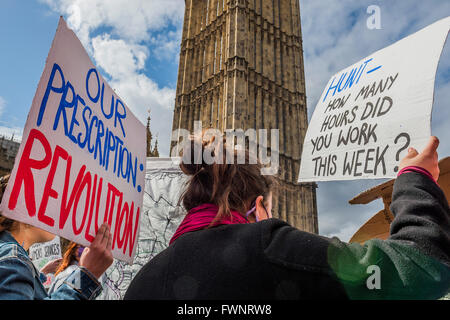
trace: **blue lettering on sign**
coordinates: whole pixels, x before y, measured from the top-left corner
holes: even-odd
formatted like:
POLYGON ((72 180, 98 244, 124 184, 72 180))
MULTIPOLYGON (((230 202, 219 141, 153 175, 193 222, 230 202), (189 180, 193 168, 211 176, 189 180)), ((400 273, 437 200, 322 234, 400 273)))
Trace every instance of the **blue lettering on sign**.
POLYGON ((369 74, 380 69, 382 66, 379 66, 371 70, 367 71, 367 74, 369 74))
POLYGON ((102 84, 101 95, 101 110, 106 119, 108 119, 112 118, 114 110, 114 97, 112 94, 111 99, 110 109, 108 115, 105 111, 104 106, 103 100, 104 102, 104 84, 102 84))
POLYGON ((60 67, 55 63, 52 69, 52 70, 46 90, 43 98, 41 104, 37 120, 37 126, 40 126, 45 110, 49 96, 50 92, 52 91, 56 93, 62 93, 64 90, 65 86, 65 82, 63 73, 60 67), (56 72, 58 72, 60 76, 61 80, 61 84, 62 83, 60 87, 54 87, 53 84, 56 72))
MULTIPOLYGON (((352 88, 352 86, 358 84, 367 66, 373 59, 372 58, 365 61, 358 67, 353 68, 350 72, 347 71, 338 76, 339 80, 336 82, 337 78, 335 77, 333 78, 325 96, 323 99, 323 103, 331 92, 334 97, 336 93, 340 93, 348 89, 352 88)), ((380 68, 381 67, 371 70, 372 72, 380 68)))
MULTIPOLYGON (((97 71, 94 67, 88 71, 86 77, 86 90, 89 100, 85 101, 76 91, 70 81, 66 81, 62 68, 56 63, 54 63, 40 107, 37 120, 37 127, 41 125, 51 93, 59 95, 59 104, 56 110, 52 129, 56 131, 59 125, 63 126, 65 136, 80 148, 85 150, 107 171, 111 170, 119 178, 125 180, 140 192, 142 188, 136 185, 136 180, 138 164, 138 159, 126 147, 120 137, 114 134, 104 121, 94 114, 93 108, 86 102, 99 103, 102 115, 113 124, 114 128, 120 128, 122 135, 126 137, 123 121, 127 116, 126 109, 122 101, 111 95, 110 109, 105 112, 104 103, 105 84, 101 82, 97 71), (89 85, 90 83, 96 85, 93 90, 89 85)), ((141 163, 139 168, 144 167, 141 163)))
POLYGON ((89 98, 92 102, 97 103, 100 93, 100 82, 98 74, 96 69, 94 68, 93 68, 88 71, 86 79, 86 90, 89 98), (92 97, 90 93, 89 86, 89 82, 91 73, 95 72, 97 83, 97 93, 94 99, 93 97, 92 97))

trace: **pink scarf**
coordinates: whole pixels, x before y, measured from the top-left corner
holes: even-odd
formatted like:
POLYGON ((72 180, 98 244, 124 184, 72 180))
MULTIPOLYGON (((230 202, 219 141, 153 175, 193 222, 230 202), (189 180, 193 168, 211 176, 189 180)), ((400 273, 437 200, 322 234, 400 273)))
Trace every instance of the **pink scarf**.
MULTIPOLYGON (((216 216, 219 208, 216 205, 207 203, 193 208, 189 211, 171 239, 169 245, 173 243, 178 237, 185 233, 193 231, 205 229, 209 226, 216 216)), ((250 222, 237 211, 230 211, 231 215, 223 218, 222 220, 215 222, 213 226, 232 224, 239 224, 248 223, 250 222)))

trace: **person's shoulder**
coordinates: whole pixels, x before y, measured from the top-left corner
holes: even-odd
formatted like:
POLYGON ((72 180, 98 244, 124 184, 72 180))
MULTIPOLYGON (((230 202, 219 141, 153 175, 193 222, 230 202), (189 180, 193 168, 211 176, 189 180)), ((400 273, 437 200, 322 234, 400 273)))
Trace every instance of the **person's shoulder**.
POLYGON ((336 238, 329 238, 313 233, 301 230, 284 221, 277 219, 269 219, 259 223, 261 241, 260 242, 264 255, 270 262, 294 269, 298 269, 329 273, 327 262, 329 246, 340 245, 340 240, 336 238))
POLYGON ((284 227, 288 227, 293 228, 288 222, 281 220, 277 218, 272 218, 264 220, 263 220, 259 222, 251 224, 253 226, 257 228, 268 229, 276 229, 284 227))
POLYGON ((235 228, 236 232, 271 232, 272 230, 276 230, 280 228, 286 227, 289 228, 293 228, 290 224, 285 221, 281 220, 277 218, 269 218, 271 219, 266 219, 258 222, 245 224, 241 224, 231 225, 235 228))
POLYGON ((55 281, 58 279, 65 279, 70 275, 76 270, 80 267, 79 266, 75 264, 71 264, 65 269, 61 272, 56 275, 55 277, 55 281))
POLYGON ((69 276, 77 269, 79 268, 79 266, 75 264, 71 264, 65 269, 59 273, 53 278, 50 289, 49 288, 49 293, 51 293, 57 290, 64 282, 67 278, 69 276))
POLYGON ((23 272, 27 270, 34 274, 35 274, 35 268, 25 249, 16 243, 12 242, 0 242, 0 264, 12 270, 23 272))
POLYGON ((287 222, 277 218, 271 218, 259 222, 250 224, 251 226, 249 229, 260 234, 264 241, 263 242, 271 241, 276 239, 280 234, 293 234, 291 233, 309 234, 309 233, 301 230, 291 225, 287 222))
POLYGON ((5 259, 16 258, 26 259, 28 258, 28 254, 26 252, 21 246, 14 242, 0 242, 0 261, 5 259))
MULTIPOLYGON (((231 224, 221 225, 211 228, 191 232, 181 235, 173 244, 189 243, 195 241, 206 243, 215 239, 225 241, 230 238, 234 239, 244 237, 252 237, 262 233, 270 235, 274 231, 283 227, 293 228, 287 222, 274 218, 270 218, 256 223, 238 224, 231 224)), ((169 246, 170 249, 173 246, 169 246)))
POLYGON ((2 231, 0 234, 0 262, 6 262, 10 264, 13 262, 17 263, 26 264, 29 268, 33 268, 31 260, 28 255, 25 249, 17 243, 10 233, 6 231, 2 231))

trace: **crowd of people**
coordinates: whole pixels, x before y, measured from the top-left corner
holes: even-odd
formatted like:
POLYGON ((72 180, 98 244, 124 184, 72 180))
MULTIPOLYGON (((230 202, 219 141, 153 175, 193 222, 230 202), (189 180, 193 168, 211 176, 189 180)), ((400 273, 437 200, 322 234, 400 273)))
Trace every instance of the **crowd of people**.
MULTIPOLYGON (((439 299, 450 290, 450 211, 447 199, 437 183, 439 172, 437 150, 439 143, 437 138, 431 137, 427 147, 420 153, 412 147, 400 164, 400 170, 394 186, 391 208, 395 218, 391 225, 389 238, 385 240, 373 239, 361 244, 343 242, 336 238, 329 238, 299 230, 280 220, 272 217, 272 199, 277 196, 277 183, 274 177, 261 174, 262 164, 249 161, 251 156, 247 149, 245 164, 237 164, 238 152, 227 147, 225 143, 220 144, 223 161, 195 163, 196 152, 203 152, 214 145, 211 141, 191 140, 191 159, 184 158, 179 167, 189 178, 180 200, 187 213, 172 238, 168 247, 142 267, 132 281, 125 295, 125 299, 169 300, 174 299, 266 299, 439 299), (375 265, 381 272, 380 284, 375 288, 368 285, 369 271, 375 265), (235 159, 232 163, 224 159, 235 159)), ((102 289, 99 279, 112 262, 110 226, 106 223, 101 226, 94 240, 87 248, 62 238, 63 257, 38 271, 27 253, 31 245, 52 240, 54 235, 30 225, 8 219, 0 215, 0 299, 95 299, 102 289), (54 275, 50 288, 45 290, 43 283, 47 277, 44 273, 54 275)), ((7 184, 7 178, 1 180, 1 196, 7 184)))

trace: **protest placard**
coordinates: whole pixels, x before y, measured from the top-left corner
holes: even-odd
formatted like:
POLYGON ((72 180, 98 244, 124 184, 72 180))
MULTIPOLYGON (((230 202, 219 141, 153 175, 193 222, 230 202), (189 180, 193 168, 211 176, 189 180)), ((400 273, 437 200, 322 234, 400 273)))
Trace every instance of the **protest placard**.
POLYGON ((363 179, 372 178, 393 178, 397 174, 399 161, 406 155, 408 147, 413 146, 420 152, 428 141, 431 134, 431 114, 433 101, 435 78, 438 64, 450 27, 450 17, 447 17, 371 55, 331 77, 313 113, 304 141, 298 182, 363 179))
POLYGON ((86 246, 92 242, 101 224, 105 221, 111 226, 113 257, 131 263, 136 249, 140 212, 142 207, 146 157, 146 129, 109 85, 94 66, 78 38, 67 26, 65 21, 61 18, 25 125, 23 138, 1 206, 2 215, 35 226, 86 246))
POLYGON ((33 244, 29 249, 29 255, 34 264, 39 271, 49 262, 63 257, 62 256, 60 239, 57 235, 53 240, 46 242, 33 244))

